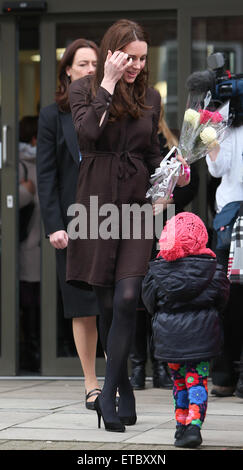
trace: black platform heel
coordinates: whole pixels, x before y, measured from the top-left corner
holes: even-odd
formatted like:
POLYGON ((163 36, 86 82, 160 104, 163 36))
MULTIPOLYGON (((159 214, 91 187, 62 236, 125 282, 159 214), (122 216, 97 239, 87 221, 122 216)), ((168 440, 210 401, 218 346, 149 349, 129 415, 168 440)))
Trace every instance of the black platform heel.
POLYGON ((101 426, 101 417, 102 417, 106 431, 115 432, 125 432, 125 427, 123 423, 121 421, 120 423, 116 422, 106 422, 103 416, 102 411, 100 407, 99 400, 99 395, 94 402, 94 407, 97 413, 98 419, 98 428, 102 427, 101 426))

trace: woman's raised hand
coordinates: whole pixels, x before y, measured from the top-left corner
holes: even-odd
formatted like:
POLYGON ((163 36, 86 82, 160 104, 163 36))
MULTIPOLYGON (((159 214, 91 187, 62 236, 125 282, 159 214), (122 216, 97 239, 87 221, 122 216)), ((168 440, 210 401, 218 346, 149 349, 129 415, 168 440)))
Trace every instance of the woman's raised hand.
POLYGON ((106 89, 109 93, 113 94, 116 83, 120 80, 124 73, 127 68, 132 65, 132 61, 131 57, 128 61, 128 54, 121 51, 115 51, 113 54, 109 49, 107 56, 104 66, 104 77, 101 83, 101 86, 106 89))

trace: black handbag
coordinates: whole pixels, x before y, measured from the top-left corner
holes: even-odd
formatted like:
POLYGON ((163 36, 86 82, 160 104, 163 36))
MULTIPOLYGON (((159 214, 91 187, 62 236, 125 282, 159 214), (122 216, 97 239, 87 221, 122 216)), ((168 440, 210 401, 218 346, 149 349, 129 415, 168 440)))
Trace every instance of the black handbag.
MULTIPOLYGON (((19 241, 20 243, 24 241, 27 237, 29 232, 28 231, 28 227, 34 210, 35 204, 31 201, 29 204, 19 209, 19 241)), ((20 161, 23 167, 24 171, 24 181, 28 181, 28 171, 26 165, 22 162, 24 161, 20 161)))
POLYGON ((214 218, 213 223, 213 227, 217 234, 217 240, 216 249, 228 249, 230 248, 232 229, 233 231, 233 226, 238 214, 242 201, 233 201, 233 202, 226 204, 218 214, 214 218))

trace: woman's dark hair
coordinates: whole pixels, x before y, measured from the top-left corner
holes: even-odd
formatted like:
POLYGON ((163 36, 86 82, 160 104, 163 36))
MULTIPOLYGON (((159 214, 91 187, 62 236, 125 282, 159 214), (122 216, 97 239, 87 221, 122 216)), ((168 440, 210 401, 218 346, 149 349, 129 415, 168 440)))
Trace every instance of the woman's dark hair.
POLYGON ((63 55, 59 65, 59 75, 58 73, 59 85, 56 94, 56 102, 58 105, 60 111, 66 112, 70 112, 70 107, 68 95, 68 91, 70 83, 70 79, 66 73, 66 68, 72 65, 76 51, 81 48, 89 48, 93 49, 98 57, 98 48, 96 44, 92 41, 85 39, 81 38, 72 42, 66 49, 63 55))
POLYGON ((38 116, 25 116, 20 120, 19 125, 19 140, 22 142, 26 143, 30 143, 33 137, 37 138, 38 122, 38 116))
MULTIPOLYGON (((137 40, 149 43, 147 35, 141 26, 135 22, 125 19, 121 19, 112 25, 106 32, 103 38, 100 46, 98 62, 94 82, 93 92, 96 93, 99 86, 102 81, 104 74, 104 66, 109 49, 113 53, 117 50, 121 50, 128 44, 137 40)), ((140 117, 143 113, 143 109, 146 109, 145 102, 145 95, 148 84, 148 67, 146 62, 144 69, 140 72, 135 81, 134 84, 127 84, 122 78, 116 85, 114 95, 110 109, 111 120, 119 119, 124 115, 128 113, 134 118, 140 117)))

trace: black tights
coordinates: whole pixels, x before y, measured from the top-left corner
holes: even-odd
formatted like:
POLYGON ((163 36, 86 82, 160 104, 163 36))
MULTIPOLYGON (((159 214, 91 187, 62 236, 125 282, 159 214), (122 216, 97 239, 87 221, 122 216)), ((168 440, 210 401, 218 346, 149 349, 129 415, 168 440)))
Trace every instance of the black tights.
POLYGON ((127 362, 130 350, 136 315, 136 309, 140 294, 141 288, 142 277, 130 277, 117 282, 114 288, 104 287, 94 287, 98 300, 100 311, 99 327, 101 343, 103 348, 107 355, 106 373, 104 385, 99 401, 105 418, 108 422, 116 420, 115 402, 116 392, 118 387, 120 396, 119 411, 119 416, 129 416, 135 413, 135 402, 134 397, 128 376, 127 362))

